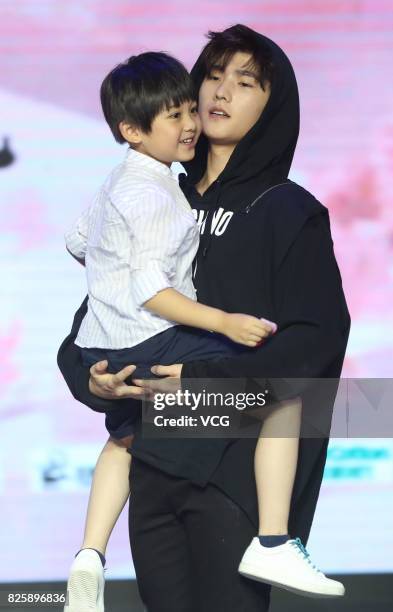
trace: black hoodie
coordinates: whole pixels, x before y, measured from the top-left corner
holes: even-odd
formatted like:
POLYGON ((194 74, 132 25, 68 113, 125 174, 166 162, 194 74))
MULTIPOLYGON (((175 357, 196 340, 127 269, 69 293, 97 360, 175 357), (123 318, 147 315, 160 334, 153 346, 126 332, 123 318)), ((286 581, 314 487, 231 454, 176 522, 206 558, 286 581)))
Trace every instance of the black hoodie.
MULTIPOLYGON (((350 326, 350 319, 334 254, 327 209, 303 188, 287 179, 299 132, 299 106, 297 85, 291 64, 281 49, 266 37, 258 34, 261 44, 270 48, 275 69, 270 98, 259 120, 236 147, 223 172, 201 197, 193 186, 203 176, 207 161, 207 140, 201 136, 194 160, 185 164, 188 176, 180 176, 180 184, 192 207, 201 226, 201 241, 194 269, 194 279, 199 301, 232 312, 241 312, 270 319, 278 324, 278 333, 259 348, 235 357, 185 363, 181 378, 338 378, 341 372, 350 326)), ((212 482, 246 510, 257 528, 258 522, 257 503, 253 464, 256 439, 193 439, 151 440, 135 436, 132 454, 164 471, 191 479, 201 485, 212 482)), ((319 438, 301 437, 297 472, 292 499, 289 532, 307 541, 324 469, 328 440, 327 436, 319 438)), ((93 397, 88 390, 88 370, 81 365, 79 350, 73 343, 85 310, 83 304, 75 318, 72 332, 60 347, 58 363, 74 397, 98 411, 106 410, 113 403, 93 397)), ((191 72, 198 87, 205 76, 200 57, 191 72)), ((312 396, 305 391, 303 398, 303 415, 313 409, 312 396)), ((329 421, 334 400, 334 391, 323 407, 329 421)))

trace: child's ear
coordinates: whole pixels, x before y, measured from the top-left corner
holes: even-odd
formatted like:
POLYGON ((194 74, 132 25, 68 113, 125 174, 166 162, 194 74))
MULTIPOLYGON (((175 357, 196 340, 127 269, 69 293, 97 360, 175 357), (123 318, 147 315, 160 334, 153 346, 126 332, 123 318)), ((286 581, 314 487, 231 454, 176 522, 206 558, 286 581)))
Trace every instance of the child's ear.
POLYGON ((134 126, 123 121, 119 123, 119 130, 124 139, 131 144, 140 144, 142 140, 142 135, 141 130, 134 126))

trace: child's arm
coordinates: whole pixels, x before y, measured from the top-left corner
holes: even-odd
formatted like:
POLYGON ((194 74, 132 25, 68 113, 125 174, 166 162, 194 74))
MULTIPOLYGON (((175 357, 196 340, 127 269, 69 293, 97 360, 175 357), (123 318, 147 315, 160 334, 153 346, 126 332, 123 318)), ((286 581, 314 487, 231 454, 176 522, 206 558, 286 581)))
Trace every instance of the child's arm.
POLYGON ((214 331, 225 335, 235 342, 249 346, 256 346, 260 341, 275 331, 274 324, 270 324, 250 315, 226 312, 194 301, 183 295, 173 288, 167 288, 160 291, 154 296, 145 302, 143 306, 162 317, 184 325, 187 325, 210 331, 214 331))
POLYGON ((67 250, 74 259, 83 266, 85 266, 85 257, 81 258, 78 257, 72 253, 70 249, 69 249, 67 245, 66 248, 67 250))
POLYGON ((65 235, 66 249, 81 265, 85 266, 85 258, 87 247, 88 224, 89 220, 89 215, 91 211, 91 208, 87 208, 82 213, 69 231, 65 235))
POLYGON ((131 238, 129 260, 131 287, 134 299, 139 307, 143 306, 162 317, 178 323, 224 334, 234 341, 249 346, 256 346, 262 339, 274 331, 273 326, 253 316, 242 314, 229 314, 221 310, 204 305, 186 297, 172 287, 176 274, 176 260, 177 252, 184 239, 184 220, 173 198, 159 190, 152 189, 146 191, 140 199, 131 206, 122 210, 123 217, 129 227, 131 238))

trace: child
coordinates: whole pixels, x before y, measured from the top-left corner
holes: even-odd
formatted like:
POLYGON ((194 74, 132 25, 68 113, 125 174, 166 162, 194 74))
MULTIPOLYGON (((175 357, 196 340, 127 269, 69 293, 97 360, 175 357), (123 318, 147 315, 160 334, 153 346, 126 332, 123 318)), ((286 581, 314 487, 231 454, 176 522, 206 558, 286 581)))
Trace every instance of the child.
MULTIPOLYGON (((68 251, 81 261, 85 259, 89 291, 89 307, 75 343, 81 347, 86 365, 107 358, 111 372, 131 363, 139 365, 133 375, 137 378, 153 377, 149 367, 154 363, 168 364, 194 359, 218 356, 252 348, 277 329, 275 324, 244 314, 228 313, 197 303, 192 280, 191 265, 199 245, 199 233, 191 210, 170 168, 172 162, 192 159, 200 130, 192 82, 184 67, 174 59, 160 53, 146 53, 132 58, 112 71, 102 83, 101 98, 104 114, 118 142, 129 142, 126 160, 111 173, 89 210, 66 237, 68 251), (209 332, 226 335, 229 340, 209 332)), ((73 564, 68 584, 68 612, 79 612, 85 609, 103 610, 103 570, 105 549, 112 529, 129 495, 128 477, 131 457, 126 451, 131 442, 137 415, 131 413, 127 422, 117 423, 115 415, 106 415, 106 426, 111 435, 98 460, 91 491, 83 545, 73 564)), ((262 437, 269 434, 269 424, 283 416, 292 420, 296 437, 300 420, 300 403, 289 402, 280 406, 262 427, 262 437)), ((265 437, 263 448, 258 442, 256 458, 257 483, 265 475, 268 458, 272 459, 279 439, 265 437)), ((292 466, 296 470, 297 446, 295 438, 292 466)), ((279 484, 288 496, 290 487, 279 484)), ((283 533, 283 541, 290 539, 283 533)))

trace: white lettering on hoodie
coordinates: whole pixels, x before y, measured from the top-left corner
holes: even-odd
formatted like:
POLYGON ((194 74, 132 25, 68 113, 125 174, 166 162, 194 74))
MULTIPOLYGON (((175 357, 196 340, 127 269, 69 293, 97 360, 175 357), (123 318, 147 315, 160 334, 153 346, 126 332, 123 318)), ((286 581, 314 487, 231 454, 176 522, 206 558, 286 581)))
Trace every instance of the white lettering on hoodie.
MULTIPOLYGON (((232 217, 234 213, 225 209, 221 207, 215 211, 212 221, 210 230, 210 234, 213 234, 217 236, 221 236, 225 232, 232 217)), ((201 210, 191 209, 197 222, 201 236, 205 233, 206 222, 208 211, 206 210, 201 210)))

